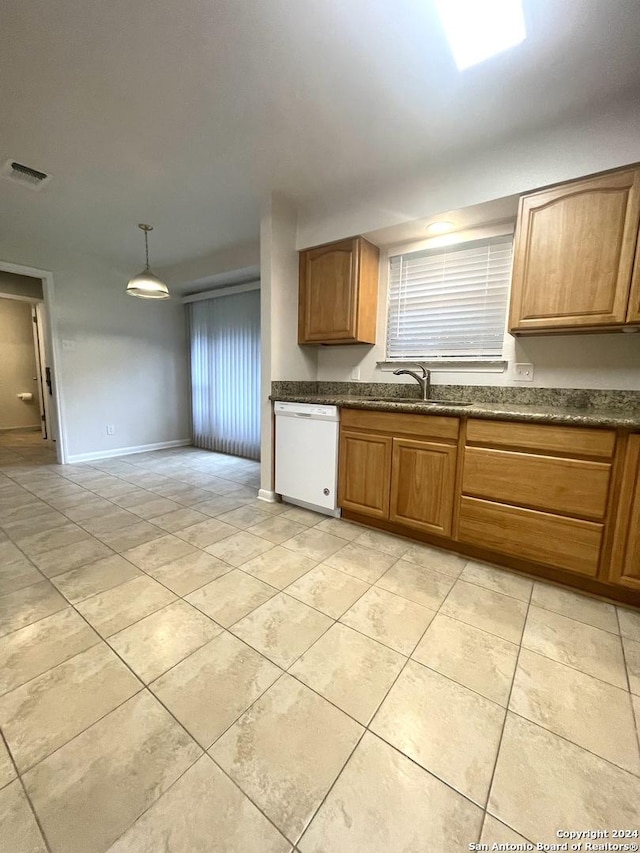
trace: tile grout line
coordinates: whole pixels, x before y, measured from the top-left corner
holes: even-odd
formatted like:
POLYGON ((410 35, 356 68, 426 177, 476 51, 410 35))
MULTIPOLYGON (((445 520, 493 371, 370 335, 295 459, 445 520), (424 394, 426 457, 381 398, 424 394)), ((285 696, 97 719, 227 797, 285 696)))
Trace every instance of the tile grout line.
MULTIPOLYGON (((381 707, 406 668, 410 660, 412 660, 411 656, 409 655, 383 696, 369 720, 356 744, 344 763, 341 769, 304 828, 303 832, 296 842, 296 846, 302 840, 305 834, 319 813, 322 807, 344 771, 367 732, 377 737, 378 736, 370 727, 377 715, 381 707)), ((430 627, 431 622, 425 628, 412 649, 411 654, 413 653, 430 627)), ((399 749, 397 751, 404 755, 399 749)), ((444 599, 440 606, 444 603, 444 599)))
MULTIPOLYGON (((620 641, 621 645, 624 669, 625 669, 628 691, 630 698, 631 711, 632 717, 635 723, 635 727, 636 739, 638 743, 639 753, 640 755, 640 711, 636 713, 634 700, 633 699, 634 694, 631 690, 630 669, 629 665, 627 661, 625 646, 620 624, 619 614, 616 607, 616 617, 620 634, 620 641)), ((640 698, 638 704, 640 709, 640 698)))
MULTIPOLYGON (((127 702, 146 691, 150 695, 152 699, 158 702, 171 717, 174 721, 184 732, 187 736, 189 740, 193 742, 202 752, 183 772, 175 781, 177 782, 204 754, 207 754, 200 745, 186 728, 149 688, 149 687, 133 670, 130 666, 119 654, 116 650, 111 648, 104 638, 100 637, 100 642, 104 644, 107 648, 111 650, 114 655, 119 658, 121 662, 133 675, 142 686, 139 690, 98 719, 94 721, 67 741, 31 767, 28 769, 31 770, 57 752, 65 747, 75 739, 89 730, 94 725, 101 721, 118 708, 123 706, 127 702)), ((154 799, 145 812, 161 798, 166 791, 154 799)), ((135 824, 138 819, 142 816, 143 813, 137 816, 131 824, 127 827, 125 831, 135 824)), ((78 614, 86 623, 91 629, 92 627, 80 612, 78 614)), ((26 794, 26 787, 20 773, 19 777, 26 794)), ((36 813, 34 808, 29 799, 32 810, 36 813)), ((36 814, 36 819, 40 827, 40 823, 36 814)), ((50 672, 53 667, 45 672, 50 672)), ((78 655, 68 659, 69 661, 78 655)), ((19 773, 16 765, 16 772, 19 773)))
POLYGON ((523 647, 522 642, 525 632, 533 595, 533 584, 532 586, 523 623, 518 646, 518 650, 508 695, 506 700, 505 711, 491 775, 489 781, 484 809, 483 828, 488 810, 497 767, 504 736, 509 709, 514 686, 517 675, 521 652, 523 647))
POLYGON ((52 853, 50 845, 30 796, 27 790, 14 758, 10 750, 4 734, 0 728, 0 744, 3 744, 16 774, 16 778, 26 799, 30 810, 32 814, 48 853, 52 853))
MULTIPOLYGON (((512 680, 512 682, 510 694, 511 696, 511 692, 513 689, 513 682, 515 679, 515 669, 514 672, 514 677, 512 680)), ((529 608, 531 601, 529 601, 529 605, 527 608, 527 614, 525 617, 525 625, 526 623, 526 619, 528 615, 529 609, 529 608)), ((520 651, 522 647, 522 643, 520 642, 519 647, 518 658, 519 660, 520 651)), ((436 612, 437 613, 439 612, 442 606, 443 603, 444 605, 444 599, 443 601, 436 612)), ((312 648, 315 643, 316 641, 317 643, 320 638, 319 638, 308 648, 312 648)), ((387 691, 387 693, 383 699, 380 703, 381 705, 384 700, 388 694, 389 691, 387 691)), ((425 634, 428 629, 429 626, 427 626, 427 627, 423 633, 422 637, 425 634)), ((405 670, 404 669, 404 668, 408 662, 408 660, 407 660, 404 665, 401 671, 405 670)), ((492 778, 490 785, 490 790, 493 783, 493 775, 492 778)), ((451 590, 454 586, 457 581, 456 579, 452 585, 451 590)), ((339 620, 333 620, 332 622, 332 626, 334 624, 339 620)), ((317 525, 313 525, 306 529, 311 529, 317 525)), ((415 651, 415 647, 416 648, 418 644, 416 644, 413 651, 411 653, 412 655, 415 651)), ((344 768, 350 759, 350 757, 345 764, 342 769, 344 769, 344 768)), ((240 567, 231 567, 233 568, 237 568, 240 570, 242 570, 240 565, 240 567)), ((178 596, 178 598, 183 600, 185 599, 181 596, 178 596)), ((487 808, 485 807, 484 813, 487 814, 487 808)), ((277 590, 280 592, 284 592, 286 588, 282 590, 277 590)), ((330 700, 326 700, 326 697, 321 697, 323 698, 327 701, 331 701, 330 700)), ((494 592, 498 592, 495 590, 490 590, 490 591, 494 592)), ((569 743, 573 743, 574 742, 570 741, 567 739, 569 743)), ((346 540, 347 544, 351 540, 346 540)), ((399 557, 398 560, 401 559, 403 559, 403 557, 399 557)), ((504 732, 504 722, 503 724, 503 734, 504 732)), ((495 773, 495 763, 494 765, 494 775, 495 773)), ((307 826, 310 825, 311 821, 310 820, 308 825, 307 823, 307 826)), ((627 681, 628 679, 628 670, 627 672, 627 681)), ((582 674, 590 675, 591 674, 585 673, 582 674)), ((472 581, 468 581, 466 582, 473 583, 472 581)), ((146 573, 145 570, 140 570, 142 571, 146 573)), ((239 639, 243 642, 245 642, 240 639, 242 638, 237 638, 239 639)), ((151 491, 148 489, 146 489, 146 491, 151 491)), ((164 531, 166 535, 167 532, 168 531, 164 531)), ((499 752, 500 747, 499 745, 498 752, 499 752)), ((497 755, 496 757, 496 764, 497 762, 497 755)), ((106 642, 104 641, 106 640, 102 639, 103 642, 106 642)), ((148 686, 144 685, 148 688, 146 689, 149 689, 148 686)), ((504 595, 506 593, 500 593, 504 595)), ((262 605, 258 605, 259 608, 262 605)), ((311 608, 311 604, 306 606, 310 606, 311 608)), ((522 642, 522 634, 521 636, 521 640, 522 642)), ((291 664, 292 667, 295 664, 291 664)), ((312 688, 308 688, 312 690, 314 689, 312 688)), ((380 705, 378 705, 378 710, 380 706, 380 705)), ((334 782, 334 785, 336 780, 337 782, 337 778, 334 782)), ((80 527, 81 527, 81 525, 77 525, 80 527)), ((306 602, 302 602, 305 604, 306 604, 306 602)), ((623 651, 623 656, 624 654, 624 649, 623 651)), ((454 679, 450 679, 453 681, 454 681, 454 679)), ((308 687, 308 685, 304 685, 307 687, 308 687)), ((505 716, 505 721, 506 719, 506 714, 505 716)), ((295 581, 291 582, 294 583, 295 583, 295 581)), ((392 594, 396 594, 394 593, 389 593, 392 594)), ((456 618, 454 617, 449 617, 452 618, 456 618)), ((583 623, 586 624, 590 624, 588 623, 583 623)), ((373 641, 378 642, 380 641, 375 641, 375 640, 373 641)), ((318 524, 321 522, 317 522, 318 524)), ((199 550, 203 550, 205 549, 201 549, 199 550)), ((371 588, 372 584, 369 588, 371 588)), ((274 587, 274 589, 278 589, 276 588, 274 587)), ((365 594, 367 593, 363 593, 363 595, 365 594)), ((445 599, 446 601, 446 597, 445 595, 445 599)), ((249 612, 253 612, 255 611, 251 611, 249 612)), ((596 626, 592 626, 590 627, 594 627, 596 626)), ((479 629, 477 630, 481 630, 483 629, 479 629)), ((621 638, 621 642, 622 644, 622 640, 621 638)), ((418 641, 418 642, 419 643, 421 640, 418 641)), ((563 662, 559 662, 557 663, 561 663, 563 662)), ((582 670, 578 670, 576 671, 580 671, 582 670)), ((605 682, 603 683, 607 683, 609 682, 605 682)), ((343 713, 347 713, 345 712, 343 711, 343 713)), ((502 737, 501 735, 501 739, 502 741, 502 737)), ((394 749, 393 745, 391 745, 394 749)), ((422 768, 423 770, 426 768, 422 768)), ((628 772, 630 771, 626 771, 624 772, 628 772)), ((46 578, 49 580, 51 579, 46 578)), ((294 677, 295 679, 295 676, 291 676, 294 677)), ((264 695, 264 692, 263 694, 260 695, 264 695)), ((21 486, 20 486, 21 488, 23 487, 21 486)), ((395 564, 396 563, 392 564, 395 565, 395 564)), ((38 571, 40 571, 39 568, 38 571)), ((308 570, 311 571, 311 570, 312 569, 308 570)), ((291 585, 290 583, 289 587, 291 585)), ((329 630, 329 629, 330 628, 326 629, 329 630)), ((301 654, 300 658, 302 656, 301 654)), ((281 676, 278 677, 281 678, 281 676)), ((342 771, 343 770, 339 771, 342 772, 342 771)), ((197 547, 199 546, 194 546, 197 547)), ((140 567, 135 567, 138 568, 140 567)), ((410 600, 412 599, 407 599, 410 600)), ((348 607, 347 610, 349 609, 348 607)), ((318 611, 321 612, 323 611, 318 611)), ((328 614, 323 614, 326 615, 328 614)), ((562 615, 564 614, 559 614, 562 615)), ((331 618, 333 617, 328 617, 331 618)), ((484 632, 487 633, 489 632, 484 632)), ((325 635, 320 635, 323 636, 325 635)), ((363 635, 366 636, 368 635, 363 635)), ((307 652, 303 653, 304 654, 307 652)), ((464 686, 466 685, 461 685, 464 686)), ((390 687, 389 690, 391 689, 390 687)), ((471 688, 466 688, 469 689, 471 688)), ((320 695, 322 694, 317 694, 320 695)), ((534 721, 529 721, 532 722, 534 721)), ((579 747, 582 748, 584 747, 579 747)), ((354 750, 355 752, 355 747, 354 750)), ((400 753, 403 754, 405 753, 400 753)), ((605 760, 607 759, 602 759, 605 760)), ((422 765, 417 765, 420 766, 422 765)), ((616 766, 618 765, 613 765, 616 766)), ((429 772, 431 771, 426 771, 429 772)), ((457 789, 452 789, 455 790, 457 789)), ((456 792, 459 793, 461 792, 456 792)), ((314 816, 315 818, 315 813, 314 816)), ((62 514, 64 514, 63 512, 62 514)), ((152 523, 151 521, 150 523, 152 523)), ((90 535, 92 535, 91 533, 90 535)), ((97 538, 96 536, 95 538, 97 538)), ((204 585, 206 585, 205 583, 204 585)), ((479 586, 481 586, 480 584, 479 586)), ((353 606, 352 604, 351 606, 353 606)), ((256 607, 255 609, 257 609, 256 607)), ((553 610, 552 612, 554 612, 553 610)), ((344 615, 343 613, 342 615, 344 615)), ((144 616, 143 618, 145 618, 144 616)), ((242 618, 244 618, 243 616, 242 618)), ((213 619, 212 621, 214 621, 213 619)), ((462 621, 461 619, 460 621, 462 621)), ((340 624, 342 624, 341 622, 340 624)), ((330 625, 329 627, 331 627, 330 625)), ((473 627, 475 627, 474 625, 473 627)), ((225 628, 224 630, 226 630, 225 628)), ((355 630, 357 630, 356 628, 355 630)), ((231 633, 230 631, 229 633, 231 633)), ((360 631, 359 633, 361 633, 360 631)), ((235 636, 234 634, 233 636, 235 636)), ((384 645, 383 643, 382 645, 384 645)), ((553 660, 552 658, 551 660, 553 660)), ((593 677, 592 675, 591 677, 593 677)), ((269 689, 268 687, 267 689, 269 689)), ((259 696, 258 698, 260 698, 259 696)), ((332 702, 331 704, 333 704, 332 702)), ((335 707, 337 707, 336 705, 335 707)), ((340 710, 342 710, 341 708, 340 710)), ((542 728, 544 728, 543 726, 542 728)), ((600 757, 599 755, 598 757, 600 757)), ((438 778, 437 776, 436 778, 438 778)), ((464 796, 463 794, 462 796, 464 796)), ((397 560, 396 561, 397 563, 397 560)), ((448 597, 448 594, 447 595, 448 597)), ((257 702, 257 699, 256 700, 257 702)), ((377 714, 377 711, 376 712, 377 714)), ((375 717, 375 714, 374 715, 375 717)), ((372 718, 373 720, 373 717, 372 718)), ((246 794, 245 795, 246 797, 246 794)), ((317 812, 316 813, 317 815, 317 812)), ((313 818, 312 819, 313 821, 313 818)))
MULTIPOLYGON (((166 607, 170 606, 175 603, 176 603, 176 601, 180 600, 184 601, 187 605, 195 608, 216 625, 217 625, 224 630, 226 630, 230 633, 233 633, 227 630, 229 629, 225 629, 224 626, 220 625, 213 620, 210 616, 202 611, 195 605, 191 604, 191 602, 186 601, 186 599, 182 596, 177 595, 175 592, 167 587, 151 575, 150 576, 148 572, 132 563, 131 564, 132 566, 141 572, 148 577, 150 577, 158 583, 163 586, 173 595, 176 596, 176 600, 160 607, 155 610, 151 611, 151 613, 146 614, 133 622, 129 625, 122 629, 120 630, 127 630, 127 628, 131 627, 136 624, 137 624, 145 619, 149 616, 151 616, 159 612, 166 607)), ((62 592, 63 596, 67 602, 67 604, 71 609, 75 610, 78 615, 87 623, 91 630, 95 632, 99 639, 106 644, 108 648, 115 652, 115 651, 108 641, 111 637, 115 636, 118 633, 121 631, 117 631, 112 634, 111 634, 106 637, 101 634, 84 616, 78 609, 75 605, 80 604, 98 595, 103 594, 101 593, 97 593, 80 600, 74 603, 73 603, 66 598, 62 592)), ((9 693, 16 689, 17 689, 23 686, 36 678, 37 678, 49 671, 59 665, 59 664, 54 665, 56 666, 51 667, 47 670, 46 670, 42 673, 40 673, 27 681, 20 685, 16 685, 18 686, 11 689, 13 690, 7 691, 9 693)), ((130 581, 125 581, 121 583, 123 584, 117 584, 116 586, 112 587, 108 590, 104 591, 107 592, 111 590, 111 589, 115 589, 118 587, 123 585, 130 581)), ((235 567, 230 565, 231 564, 226 564, 229 565, 229 571, 228 571, 224 573, 225 575, 237 568, 241 570, 239 567, 235 567)), ((36 620, 28 625, 21 627, 29 627, 29 625, 31 625, 35 624, 39 621, 43 621, 41 620, 49 617, 47 616, 41 618, 40 620, 36 620)), ((259 607, 263 605, 257 605, 256 607, 252 609, 249 613, 244 615, 249 615, 259 608, 259 607)), ((44 580, 46 580, 50 583, 57 589, 53 583, 52 584, 51 578, 49 578, 43 575, 44 580)), ((274 594, 279 594, 277 593, 283 592, 283 590, 279 590, 275 587, 271 587, 273 588, 275 592, 274 594)), ((187 658, 183 658, 182 660, 175 664, 171 667, 169 668, 171 669, 178 665, 181 661, 187 658)), ((55 615, 55 613, 60 612, 64 609, 67 609, 65 608, 60 608, 62 609, 51 614, 48 616, 55 615)), ((208 553, 203 549, 199 549, 198 546, 194 546, 204 553, 208 553)), ((87 566, 92 565, 92 563, 89 563, 84 566, 78 567, 79 568, 83 568, 87 566)), ((199 649, 196 649, 188 655, 186 656, 188 657, 192 654, 199 649)), ((18 548, 22 551, 17 543, 15 543, 17 548, 18 548)), ((241 621, 241 619, 246 618, 243 616, 238 620, 235 621, 241 621)), ((78 655, 73 655, 72 658, 68 658, 67 660, 69 660, 78 655)), ((123 557, 127 562, 131 562, 130 561, 123 557)), ((196 590, 192 590, 189 594, 194 591, 198 591, 196 590)), ((248 643, 245 644, 252 648, 248 643)), ((16 630, 21 630, 21 628, 17 628, 16 630)), ((54 575, 56 576, 52 576, 52 577, 56 577, 59 575, 54 575)), ((203 586, 207 586, 206 582, 203 586)), ((223 578, 224 575, 219 576, 223 578)), ((82 652, 77 653, 81 655, 82 652)), ((60 662, 64 664, 65 661, 60 662)), ((168 565, 168 563, 166 564, 161 564, 164 565, 168 565)), ((222 562, 226 562, 223 559, 222 562)), ((64 574, 65 572, 61 573, 59 574, 64 574)), ((213 580, 217 580, 219 578, 217 578, 213 580)), ((203 587, 199 587, 200 590, 203 587)), ((235 636, 237 635, 233 634, 231 635, 235 636)), ((202 649, 202 646, 198 647, 202 649)), ((259 652, 257 653, 261 654, 263 653, 259 652)), ((102 559, 107 559, 105 558, 99 558, 102 559)), ((117 556, 122 556, 121 554, 117 556)), ((326 617, 329 618, 333 618, 331 617, 326 617)), ((12 633, 16 633, 14 632, 9 632, 12 633)), ((236 534, 232 534, 230 535, 234 535, 236 534)), ((173 561, 169 561, 167 562, 171 562, 173 561)), ((320 612, 322 611, 318 611, 316 612, 320 612)), ((238 638, 236 639, 240 639, 242 638, 238 638)), ((254 649, 254 651, 258 651, 256 650, 254 649)), ((270 584, 266 584, 269 585, 270 587, 270 584)), ((9 636, 9 633, 8 635, 5 636, 9 636)), ((202 645, 206 645, 206 642, 205 644, 202 645)), ((38 571, 40 571, 39 568, 38 571)), ((138 677, 137 674, 136 677, 138 677)), ((96 562, 98 561, 93 561, 96 562)), ((262 602, 265 603, 267 602, 262 602)), ((314 609, 316 608, 311 608, 314 609)), ((325 615, 327 614, 322 614, 325 615)), ((235 624, 237 623, 232 623, 235 624)))
MULTIPOLYGON (((349 607, 338 617, 333 621, 339 622, 346 613, 364 596, 371 588, 375 587, 383 590, 389 594, 410 602, 413 604, 418 604, 413 599, 409 599, 396 593, 386 589, 383 587, 377 587, 378 581, 383 578, 385 574, 393 568, 402 557, 401 557, 386 570, 385 571, 378 580, 369 586, 369 590, 367 590, 349 607)), ((116 556, 120 556, 128 562, 137 570, 141 572, 145 575, 158 583, 164 587, 167 591, 176 596, 176 599, 185 601, 188 605, 194 607, 210 619, 212 619, 207 614, 195 605, 188 601, 186 601, 186 597, 182 595, 179 595, 173 591, 173 590, 166 586, 163 582, 158 580, 155 576, 151 575, 148 570, 143 569, 130 561, 121 553, 116 556)), ((618 687, 618 689, 625 689, 620 687, 617 685, 613 685, 612 683, 599 678, 589 673, 584 672, 584 671, 563 662, 564 661, 559 661, 544 654, 540 652, 534 650, 528 649, 525 645, 525 648, 533 653, 538 654, 542 657, 544 657, 549 660, 553 661, 562 665, 565 665, 574 670, 588 676, 592 677, 601 682, 610 686, 614 687, 618 687)), ((111 590, 123 585, 134 579, 129 579, 129 581, 124 581, 120 584, 117 584, 113 587, 111 587, 107 590, 102 591, 91 595, 79 600, 74 603, 70 602, 64 594, 65 593, 61 593, 70 606, 77 610, 77 608, 75 608, 75 604, 79 604, 89 600, 111 590)), ((125 628, 119 630, 125 630, 130 627, 131 627, 149 616, 153 615, 168 606, 176 602, 169 602, 169 603, 160 607, 141 617, 133 622, 129 625, 125 626, 125 628)), ((457 617, 447 615, 447 618, 451 618, 464 624, 469 625, 477 630, 481 630, 490 635, 498 638, 499 639, 505 640, 505 638, 500 636, 501 635, 494 634, 478 627, 470 623, 464 622, 464 620, 457 619, 457 617)), ((321 614, 333 619, 335 617, 332 617, 312 605, 310 605, 306 602, 305 602, 300 599, 295 599, 295 596, 289 596, 300 602, 313 609, 317 612, 321 613, 321 614)), ((262 604, 258 605, 243 616, 236 620, 236 623, 232 623, 232 625, 228 626, 227 631, 234 625, 249 615, 262 606, 262 604)), ((43 574, 43 579, 48 581, 50 583, 57 589, 58 589, 52 579, 66 573, 66 571, 59 574, 61 575, 56 575, 49 577, 43 574)), ((274 594, 283 593, 289 595, 289 593, 286 593, 286 589, 288 589, 288 587, 281 589, 274 587, 266 581, 259 580, 264 583, 265 583, 273 588, 277 592, 274 594)), ((236 567, 230 564, 226 564, 230 566, 229 572, 226 572, 218 577, 223 577, 224 575, 229 574, 230 571, 237 570, 243 571, 242 566, 243 565, 236 567)), ((190 591, 190 592, 185 595, 189 595, 193 592, 199 591, 197 590, 202 588, 208 585, 208 583, 213 583, 220 578, 215 578, 213 581, 205 582, 202 586, 190 591)), ((453 589, 457 582, 457 581, 461 579, 459 575, 458 578, 453 580, 453 583, 451 588, 445 597, 445 601, 453 589)), ((109 637, 105 637, 97 631, 98 635, 104 640, 108 642, 108 639, 118 633, 121 631, 114 632, 114 634, 107 635, 109 637)), ((99 558, 99 560, 88 563, 82 566, 77 567, 78 570, 87 567, 91 565, 95 562, 99 562, 100 559, 109 559, 107 558, 99 558)), ((389 646, 381 641, 374 638, 369 638, 384 645, 388 648, 392 649, 394 651, 398 651, 397 649, 393 649, 393 647, 389 646)), ((15 547, 19 549, 24 555, 26 559, 30 558, 23 552, 19 544, 14 542, 15 547)), ((193 545, 196 549, 204 553, 209 553, 201 547, 193 545)), ((444 599, 443 601, 436 611, 432 611, 437 615, 441 608, 444 603, 444 599)), ((163 563, 163 564, 156 568, 160 568, 166 565, 174 561, 170 559, 167 563, 163 563)), ((29 627, 29 625, 35 624, 40 620, 36 620, 26 625, 21 627, 29 627)), ((322 565, 322 562, 318 563, 308 571, 311 571, 316 568, 320 565, 322 565)), ((358 629, 353 629, 356 630, 364 636, 369 637, 358 629)), ((598 627, 596 626, 590 625, 587 623, 580 623, 583 624, 587 624, 588 627, 598 627)), ((429 608, 424 605, 419 604, 421 606, 426 608, 424 609, 432 610, 429 608)), ((522 599, 516 599, 512 596, 507 596, 507 597, 522 601, 522 599)), ((62 608, 60 610, 48 615, 55 615, 56 612, 61 612, 62 608)), ((621 636, 611 633, 613 632, 604 632, 609 633, 613 636, 621 636)), ((416 646, 413 650, 409 656, 410 658, 415 650, 416 646)), ((297 581, 295 580, 287 586, 290 586, 297 581)), ((350 577, 355 577, 348 574, 343 572, 343 573, 350 577)), ((89 626, 94 630, 96 630, 92 625, 89 626)), ((4 636, 9 636, 12 632, 8 632, 10 633, 4 636)), ((72 571, 76 569, 71 569, 67 571, 72 571)), ((41 619, 48 618, 48 616, 46 616, 41 619)), ((555 613, 557 611, 548 611, 555 613)), ((623 652, 623 661, 624 659, 624 650, 623 652)), ((19 627, 16 631, 21 630, 19 627)), ((627 677, 628 682, 628 673, 626 673, 627 677)), ((298 553, 293 551, 290 553, 298 553)), ((227 561, 221 560, 223 563, 227 561)), ((243 572, 248 575, 250 573, 243 572)), ((571 618, 566 616, 563 618, 571 618)), ((267 550, 273 550, 273 547, 272 548, 267 550)), ((340 571, 339 568, 335 570, 340 571)), ((546 610, 548 608, 541 608, 546 610)), ((339 623, 346 625, 346 623, 339 623)), ((347 627, 353 627, 348 625, 347 625, 347 627)), ((512 642, 507 640, 506 640, 506 642, 512 642)), ((398 653, 403 654, 402 651, 398 653)), ((564 615, 562 614, 555 614, 558 615, 564 615)), ((306 529, 312 529, 311 527, 306 529)), ((243 532, 240 530, 239 528, 239 532, 243 532)), ((229 535, 235 535, 234 533, 229 535)), ((494 590, 488 590, 494 592, 494 590)), ((598 630, 604 630, 603 628, 598 630)), ((456 679, 450 679, 454 681, 456 679)), ((140 546, 134 546, 137 547, 142 547, 140 546)), ((35 568, 40 571, 37 567, 35 568)), ((215 623, 215 620, 211 620, 214 622, 215 623)), ((179 557, 175 559, 180 559, 179 557)), ((419 565, 418 563, 414 565, 419 565)), ((320 522, 316 522, 319 524, 320 522)), ((277 545, 274 547, 278 547, 277 545)), ((263 604, 265 603, 267 602, 263 602, 263 604)), ((303 577, 304 575, 300 576, 303 577)), ((527 614, 528 616, 528 609, 527 614)), ((263 553, 269 553, 268 552, 263 553)), ((526 622, 526 616, 525 619, 526 622)), ((224 627, 225 626, 219 626, 224 627)), ((167 534, 170 535, 172 534, 167 534)), ((141 543, 144 544, 146 543, 141 543)), ((190 544, 192 543, 187 543, 190 544)), ((217 558, 220 559, 222 558, 217 558)), ((300 578, 296 579, 297 580, 300 578)), ((40 582, 42 581, 37 581, 40 582)), ((487 587, 482 587, 485 588, 487 587)), ((500 593, 503 594, 505 593, 500 593)), ((616 613, 617 615, 617 610, 616 613)), ((426 667, 429 668, 431 667, 426 667)), ((483 694, 478 694, 481 695, 483 694)))
MULTIPOLYGON (((100 538, 90 531, 86 530, 79 522, 74 520, 63 511, 70 508, 66 507, 61 510, 42 497, 32 490, 19 483, 17 484, 26 492, 30 494, 54 511, 66 517, 70 522, 107 547, 116 553, 122 553, 117 551, 117 549, 112 548, 104 543, 100 538)), ((127 526, 133 526, 133 524, 144 522, 145 523, 150 524, 160 530, 164 529, 156 525, 154 525, 152 521, 141 516, 118 504, 113 500, 108 497, 103 496, 81 484, 69 479, 62 474, 59 477, 64 480, 75 485, 79 488, 111 504, 118 509, 128 512, 132 515, 135 515, 139 520, 139 522, 135 522, 131 525, 124 525, 127 526)), ((149 494, 155 495, 155 493, 145 487, 141 487, 134 484, 130 484, 133 486, 133 490, 138 489, 145 491, 149 494)), ((120 479, 124 482, 130 482, 126 480, 115 475, 116 479, 120 479)), ((173 501, 173 502, 181 505, 179 501, 173 501)), ((156 518, 163 514, 162 512, 157 516, 153 516, 156 518)), ((167 531, 164 531, 164 535, 167 535, 167 531)), ((161 477, 165 475, 157 475, 161 477)), ((29 559, 28 555, 24 554, 29 559)), ((192 508, 188 506, 185 508, 192 508)), ((106 475, 109 476, 115 476, 113 475, 106 475)), ((233 480, 228 482, 234 482, 233 480)), ((218 496, 213 493, 214 496, 218 496)), ((73 506, 77 506, 75 503, 73 506)), ((87 519, 82 519, 86 521, 87 519)), ((15 544, 15 540, 13 540, 15 544)))
MULTIPOLYGON (((85 733, 95 725, 103 720, 131 700, 143 693, 146 685, 133 673, 140 684, 139 688, 129 696, 118 703, 77 732, 67 740, 26 768, 22 770, 17 771, 21 779, 54 755, 85 733)), ((85 650, 85 652, 97 648, 100 643, 85 650)), ((131 674, 133 671, 128 666, 127 668, 131 674)), ((57 667, 53 667, 48 673, 57 667)))
MULTIPOLYGON (((276 829, 287 841, 289 840, 271 818, 268 817, 261 807, 257 805, 251 797, 247 794, 230 774, 210 755, 209 751, 232 726, 236 724, 237 720, 258 702, 286 673, 282 671, 277 679, 251 703, 251 705, 237 717, 232 724, 206 749, 202 747, 174 714, 168 706, 145 685, 145 688, 150 694, 164 709, 179 726, 186 732, 188 736, 203 751, 196 761, 205 756, 215 764, 233 783, 238 789, 254 806, 276 829)), ((134 825, 141 816, 139 816, 127 829, 134 825)), ((149 807, 157 802, 163 794, 161 794, 149 807)), ((192 765, 186 769, 191 769, 192 765)))

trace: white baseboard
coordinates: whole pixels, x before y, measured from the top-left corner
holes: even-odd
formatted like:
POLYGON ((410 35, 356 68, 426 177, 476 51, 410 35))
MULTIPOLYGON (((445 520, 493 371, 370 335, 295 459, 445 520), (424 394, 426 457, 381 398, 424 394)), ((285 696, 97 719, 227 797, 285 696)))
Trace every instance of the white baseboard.
POLYGON ((191 445, 192 439, 180 439, 163 442, 154 443, 145 445, 119 448, 109 450, 92 452, 81 454, 73 454, 68 456, 66 462, 71 463, 86 462, 103 459, 152 451, 171 448, 191 445))
POLYGON ((277 496, 275 492, 271 490, 263 489, 259 489, 257 499, 260 500, 271 503, 277 502, 277 496))

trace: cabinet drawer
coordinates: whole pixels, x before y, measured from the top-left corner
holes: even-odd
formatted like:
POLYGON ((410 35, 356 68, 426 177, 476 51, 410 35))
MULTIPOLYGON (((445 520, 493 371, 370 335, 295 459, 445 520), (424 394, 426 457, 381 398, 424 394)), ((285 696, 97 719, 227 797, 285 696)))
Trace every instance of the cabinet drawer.
POLYGON ((423 415, 355 409, 341 409, 341 423, 343 427, 375 431, 387 432, 396 435, 419 436, 448 439, 454 441, 458 438, 460 422, 459 418, 433 415, 423 415))
POLYGON ((595 520, 602 520, 606 513, 611 467, 610 463, 578 460, 483 448, 467 447, 464 454, 463 493, 495 501, 595 520))
POLYGON ((594 577, 597 572, 603 532, 602 524, 559 516, 463 496, 461 500, 459 523, 459 539, 498 552, 534 562, 594 577))
POLYGON ((469 419, 467 426, 466 443, 556 453, 571 457, 588 457, 610 459, 614 453, 616 437, 615 431, 577 427, 492 421, 479 419, 469 419))

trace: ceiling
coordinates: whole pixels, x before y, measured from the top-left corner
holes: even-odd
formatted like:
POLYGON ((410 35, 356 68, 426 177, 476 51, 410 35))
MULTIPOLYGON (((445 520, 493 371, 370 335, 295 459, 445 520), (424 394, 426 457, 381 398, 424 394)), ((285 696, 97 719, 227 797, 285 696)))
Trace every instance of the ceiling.
POLYGON ((0 164, 9 157, 53 174, 53 181, 40 193, 0 180, 0 240, 4 248, 32 234, 42 245, 93 253, 119 265, 142 266, 143 242, 135 224, 150 221, 156 228, 150 239, 152 267, 175 263, 258 237, 260 198, 275 188, 303 206, 312 200, 334 201, 410 168, 432 170, 442 161, 586 110, 630 90, 640 82, 640 4, 635 0, 524 0, 529 37, 523 45, 461 74, 454 67, 431 0, 128 0, 3 0, 0 9, 0 77, 3 83, 0 142, 0 164))

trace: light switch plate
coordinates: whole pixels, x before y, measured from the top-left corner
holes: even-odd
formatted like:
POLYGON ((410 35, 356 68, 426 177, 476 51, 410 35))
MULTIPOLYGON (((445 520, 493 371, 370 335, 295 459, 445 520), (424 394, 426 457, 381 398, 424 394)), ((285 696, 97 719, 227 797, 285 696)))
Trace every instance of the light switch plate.
POLYGON ((527 363, 516 363, 514 366, 514 379, 517 381, 533 381, 534 377, 534 368, 533 364, 527 363))

